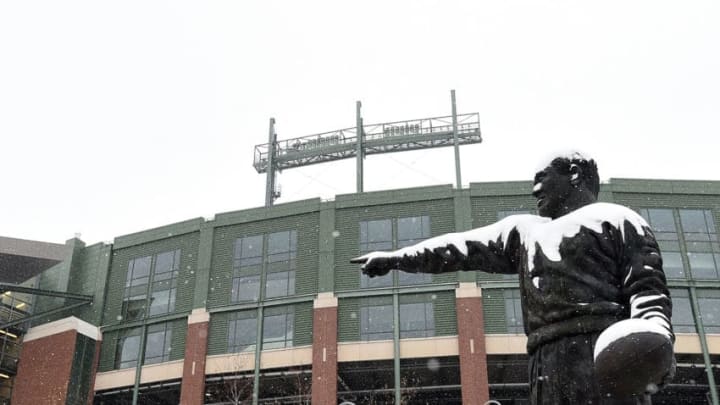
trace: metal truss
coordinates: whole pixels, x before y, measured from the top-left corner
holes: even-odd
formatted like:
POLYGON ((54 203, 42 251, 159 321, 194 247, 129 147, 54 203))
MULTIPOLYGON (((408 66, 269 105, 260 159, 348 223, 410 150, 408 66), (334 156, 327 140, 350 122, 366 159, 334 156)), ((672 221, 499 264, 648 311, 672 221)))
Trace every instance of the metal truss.
POLYGON ((12 284, 0 283, 0 294, 11 292, 27 294, 39 296, 45 296, 62 298, 77 301, 72 303, 64 303, 55 308, 40 312, 31 314, 24 312, 12 311, 8 319, 4 319, 0 320, 0 330, 4 330, 10 327, 44 317, 50 315, 92 303, 94 297, 87 295, 78 294, 33 288, 25 287, 12 284), (20 315, 19 317, 13 317, 14 313, 20 315))
MULTIPOLYGON (((454 146, 453 116, 437 117, 367 125, 363 125, 362 148, 363 155, 387 153, 450 146, 454 146)), ((275 170, 280 170, 356 157, 358 152, 357 143, 357 128, 353 127, 276 142, 273 163, 275 170)), ((457 114, 457 136, 459 145, 480 143, 482 140, 478 113, 457 114)), ((268 171, 270 143, 255 146, 254 166, 258 173, 264 173, 268 171)))

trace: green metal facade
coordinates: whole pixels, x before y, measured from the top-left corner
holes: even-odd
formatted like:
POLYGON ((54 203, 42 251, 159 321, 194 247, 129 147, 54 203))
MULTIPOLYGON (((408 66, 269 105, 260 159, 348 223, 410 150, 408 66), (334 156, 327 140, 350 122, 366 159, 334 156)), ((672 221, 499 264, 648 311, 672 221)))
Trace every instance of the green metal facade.
MULTIPOLYGON (((228 318, 237 311, 256 311, 260 308, 292 307, 294 312, 293 347, 312 344, 312 301, 319 292, 334 292, 339 299, 339 342, 360 341, 360 322, 358 314, 363 300, 369 296, 392 303, 394 295, 400 297, 400 304, 414 296, 422 296, 433 303, 435 336, 456 334, 454 290, 458 281, 477 281, 483 289, 485 327, 487 333, 507 333, 505 290, 515 285, 513 278, 504 275, 475 273, 433 275, 431 283, 411 286, 395 286, 369 290, 361 287, 359 268, 348 261, 359 254, 361 221, 429 216, 431 236, 487 225, 497 220, 499 211, 534 210, 530 181, 493 183, 472 183, 469 189, 457 190, 448 185, 410 189, 340 195, 333 201, 324 202, 316 199, 220 214, 210 221, 199 218, 117 238, 112 244, 98 244, 86 247, 77 240, 72 257, 42 275, 38 287, 94 296, 94 304, 73 311, 73 315, 101 327, 104 337, 101 351, 100 370, 113 370, 118 338, 126 330, 166 322, 172 322, 171 360, 183 357, 187 317, 193 308, 206 308, 211 314, 208 354, 226 353, 228 349, 228 318), (297 231, 297 259, 294 292, 288 296, 252 302, 234 303, 230 300, 233 272, 234 246, 238 238, 267 234, 280 231, 297 231), (123 294, 130 260, 177 249, 181 250, 175 307, 171 312, 138 320, 127 320, 122 317, 123 294)), ((720 225, 720 182, 617 179, 602 185, 601 199, 638 209, 647 208, 702 209, 711 211, 716 225, 720 225)), ((718 297, 720 280, 671 280, 672 288, 703 288, 692 293, 701 296, 718 297)), ((38 307, 50 305, 44 298, 36 303, 38 307)), ((69 314, 59 314, 53 318, 60 318, 69 314)))

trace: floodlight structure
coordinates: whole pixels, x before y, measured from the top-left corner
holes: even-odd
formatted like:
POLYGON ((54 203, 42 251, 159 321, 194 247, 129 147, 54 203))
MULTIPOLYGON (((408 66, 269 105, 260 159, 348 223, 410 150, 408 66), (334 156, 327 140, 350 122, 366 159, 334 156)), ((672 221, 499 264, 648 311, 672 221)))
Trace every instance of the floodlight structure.
POLYGON ((280 196, 276 186, 276 172, 287 169, 351 158, 357 158, 357 192, 363 192, 363 161, 366 155, 397 152, 451 146, 455 146, 456 187, 461 188, 461 179, 459 145, 480 143, 482 140, 478 113, 456 114, 455 90, 451 90, 452 112, 450 116, 416 119, 367 125, 363 123, 360 100, 356 104, 356 126, 318 134, 278 141, 275 129, 275 118, 270 119, 268 143, 255 146, 254 160, 253 164, 258 173, 267 173, 265 206, 270 206, 280 196))

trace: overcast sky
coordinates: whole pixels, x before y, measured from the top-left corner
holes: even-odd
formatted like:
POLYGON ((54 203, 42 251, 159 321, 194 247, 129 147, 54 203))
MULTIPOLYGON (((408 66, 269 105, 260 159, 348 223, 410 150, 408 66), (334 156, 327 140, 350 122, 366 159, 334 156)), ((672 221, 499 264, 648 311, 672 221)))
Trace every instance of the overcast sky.
MULTIPOLYGON (((717 164, 720 148, 720 3, 713 1, 355 1, 126 1, 5 1, 0 3, 0 235, 61 243, 78 232, 88 244, 178 221, 263 205, 265 180, 252 166, 254 145, 267 142, 268 118, 276 117, 279 140, 355 126, 355 100, 361 100, 366 124, 445 115, 451 112, 450 89, 456 89, 459 113, 479 112, 484 143, 461 148, 463 183, 531 179, 540 157, 560 148, 578 147, 597 159, 603 181, 613 177, 720 180, 717 164)), ((434 150, 367 157, 365 191, 455 182, 452 147, 434 150)), ((283 194, 278 203, 355 191, 355 161, 350 160, 284 171, 279 178, 283 194)))

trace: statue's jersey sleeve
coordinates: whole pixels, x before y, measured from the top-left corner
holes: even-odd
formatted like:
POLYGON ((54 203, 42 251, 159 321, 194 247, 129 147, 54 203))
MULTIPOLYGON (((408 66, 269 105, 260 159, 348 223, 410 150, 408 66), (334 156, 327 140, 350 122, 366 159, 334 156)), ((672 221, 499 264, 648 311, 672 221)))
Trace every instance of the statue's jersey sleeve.
POLYGON ((428 239, 415 245, 389 252, 372 252, 351 261, 364 264, 363 269, 367 274, 382 274, 388 270, 401 270, 407 272, 441 273, 446 272, 476 270, 493 273, 518 273, 518 259, 521 255, 521 234, 534 224, 546 222, 550 219, 530 215, 514 215, 490 225, 465 232, 451 233, 428 239))

